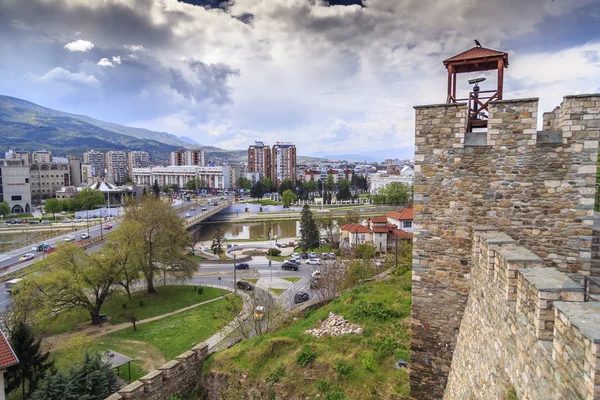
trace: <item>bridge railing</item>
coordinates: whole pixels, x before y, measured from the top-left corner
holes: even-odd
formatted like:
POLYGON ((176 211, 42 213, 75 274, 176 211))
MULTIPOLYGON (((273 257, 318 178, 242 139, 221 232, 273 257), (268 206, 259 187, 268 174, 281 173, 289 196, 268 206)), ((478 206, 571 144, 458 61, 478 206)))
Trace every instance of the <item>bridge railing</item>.
POLYGON ((224 209, 228 207, 232 204, 231 202, 227 202, 209 211, 205 212, 202 213, 194 217, 187 220, 186 221, 186 227, 188 228, 207 218, 216 214, 224 209))

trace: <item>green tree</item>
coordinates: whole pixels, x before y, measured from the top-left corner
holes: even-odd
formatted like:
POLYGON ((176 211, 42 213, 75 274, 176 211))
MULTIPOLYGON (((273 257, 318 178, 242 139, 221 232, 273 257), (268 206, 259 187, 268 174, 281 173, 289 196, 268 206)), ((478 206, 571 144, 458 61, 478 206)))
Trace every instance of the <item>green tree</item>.
POLYGON ((261 184, 262 182, 264 189, 265 187, 265 193, 269 193, 274 191, 274 183, 272 179, 266 176, 265 175, 262 179, 261 177, 261 184))
POLYGON ((135 282, 139 280, 141 272, 141 266, 144 258, 143 247, 138 244, 144 241, 138 230, 133 230, 134 225, 130 224, 126 224, 120 226, 109 235, 103 251, 104 258, 109 262, 115 263, 119 267, 120 271, 119 276, 115 283, 121 286, 125 289, 129 299, 131 299, 131 285, 135 282))
POLYGON ((303 209, 301 213, 301 225, 300 229, 302 246, 302 250, 305 251, 319 247, 320 237, 319 231, 315 221, 308 205, 304 205, 303 209))
POLYGON ((139 231, 140 235, 135 235, 136 241, 131 245, 138 247, 142 253, 140 264, 141 271, 146 281, 148 294, 156 293, 154 282, 155 275, 166 266, 178 266, 170 271, 173 275, 181 279, 189 279, 197 268, 197 264, 187 258, 187 247, 191 241, 190 235, 185 227, 184 222, 169 203, 153 197, 146 197, 139 201, 126 206, 126 211, 119 229, 124 227, 129 232, 139 231))
POLYGON ((45 212, 52 213, 54 218, 55 219, 56 219, 55 214, 61 212, 63 209, 63 203, 56 199, 57 198, 52 198, 45 201, 44 208, 45 212))
POLYGON ((241 189, 250 190, 252 186, 252 182, 248 179, 244 177, 239 177, 237 185, 239 189, 241 189))
POLYGON ((112 285, 118 281, 122 268, 118 259, 113 256, 109 252, 103 253, 98 252, 89 254, 79 247, 71 243, 66 243, 58 248, 58 250, 39 263, 41 274, 33 275, 23 282, 23 286, 15 296, 31 296, 34 300, 37 319, 51 318, 74 309, 84 309, 90 314, 92 324, 100 324, 100 309, 112 292, 112 285))
POLYGON ((252 187, 250 191, 250 196, 253 198, 258 199, 262 199, 265 193, 265 190, 263 185, 261 181, 257 181, 252 187))
POLYGON ((329 174, 328 173, 324 186, 325 186, 325 190, 330 192, 335 190, 336 187, 335 182, 333 175, 329 174))
POLYGON ((53 364, 49 357, 49 352, 43 353, 40 351, 41 345, 41 339, 36 340, 30 327, 23 323, 19 323, 11 333, 10 338, 10 343, 19 361, 18 364, 8 368, 6 373, 7 383, 6 390, 10 392, 20 387, 22 391, 22 398, 26 400, 26 387, 28 388, 27 394, 31 394, 37 386, 38 382, 44 375, 47 370, 51 369, 53 364))
POLYGON ((31 400, 73 400, 77 399, 86 400, 103 400, 117 389, 116 376, 111 366, 107 361, 103 359, 100 353, 95 353, 91 354, 86 354, 84 360, 70 369, 66 375, 60 373, 48 376, 40 383, 39 387, 33 394, 31 400))
POLYGON ((87 187, 78 192, 77 200, 79 203, 81 208, 86 211, 87 229, 89 235, 89 210, 93 209, 99 205, 104 204, 104 196, 101 191, 87 187))
POLYGON ((222 242, 223 244, 224 238, 224 233, 218 228, 217 228, 212 241, 211 250, 214 254, 219 255, 223 253, 222 242))
POLYGON ((159 185, 157 180, 155 180, 152 186, 152 191, 155 197, 159 197, 161 192, 161 189, 159 185))
POLYGON ((164 194, 169 193, 170 189, 169 185, 163 185, 161 189, 164 194))
POLYGON ((337 200, 347 200, 351 198, 350 186, 350 182, 349 181, 345 179, 341 179, 339 182, 338 187, 337 200))
POLYGON ((338 225, 337 221, 334 216, 330 213, 326 213, 320 217, 317 221, 318 227, 322 230, 324 230, 327 238, 332 248, 336 248, 339 247, 338 225))
POLYGON ((406 203, 410 198, 410 191, 408 187, 404 184, 400 182, 392 182, 387 185, 381 189, 381 194, 385 196, 385 202, 388 204, 397 205, 401 205, 406 203))
POLYGON ((353 209, 346 211, 345 215, 342 221, 342 224, 359 223, 361 218, 359 211, 354 209, 353 209))
POLYGON ((283 192, 282 196, 282 200, 284 207, 288 207, 292 204, 297 200, 297 197, 294 192, 290 190, 287 190, 283 192))
POLYGON ((8 203, 9 202, 3 201, 1 202, 0 203, 0 215, 4 216, 4 217, 11 213, 10 212, 10 207, 8 203))
POLYGON ((169 188, 174 192, 178 192, 179 190, 179 185, 175 183, 170 185, 169 184, 169 188))
POLYGON ((278 188, 278 192, 281 196, 284 191, 289 190, 294 191, 295 187, 294 183, 291 179, 287 178, 281 182, 281 183, 278 188))
POLYGON ((191 190, 196 190, 197 186, 197 178, 194 178, 190 180, 185 184, 186 189, 191 190))

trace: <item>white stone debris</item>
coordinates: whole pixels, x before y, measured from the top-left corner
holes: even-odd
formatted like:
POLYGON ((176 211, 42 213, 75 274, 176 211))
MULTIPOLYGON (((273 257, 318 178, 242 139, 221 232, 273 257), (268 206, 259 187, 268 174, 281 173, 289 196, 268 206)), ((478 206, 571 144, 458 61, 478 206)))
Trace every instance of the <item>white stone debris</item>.
POLYGON ((346 334, 362 334, 363 328, 346 321, 343 316, 337 315, 332 312, 330 312, 327 319, 322 322, 319 328, 310 329, 305 331, 305 333, 317 337, 328 336, 326 335, 334 336, 338 336, 346 334))

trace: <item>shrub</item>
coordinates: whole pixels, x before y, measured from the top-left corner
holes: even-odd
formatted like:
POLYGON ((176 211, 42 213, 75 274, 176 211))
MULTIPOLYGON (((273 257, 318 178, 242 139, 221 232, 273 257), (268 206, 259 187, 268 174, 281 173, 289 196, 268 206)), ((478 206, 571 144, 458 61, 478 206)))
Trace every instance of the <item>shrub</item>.
POLYGON ((275 371, 268 375, 266 379, 266 383, 269 384, 279 383, 281 377, 284 376, 285 372, 285 367, 284 369, 283 365, 279 365, 275 370, 275 371))
POLYGON ((332 386, 331 385, 329 382, 323 379, 318 379, 316 383, 316 388, 321 392, 326 392, 330 391, 332 386))
POLYGON ((337 386, 336 386, 325 393, 323 397, 324 400, 344 400, 345 398, 345 394, 341 387, 337 386))
POLYGON ((271 248, 267 251, 267 255, 272 256, 280 256, 281 254, 281 250, 276 248, 271 248))
POLYGON ((297 363, 303 367, 304 367, 310 363, 316 358, 316 354, 310 347, 305 345, 302 349, 298 354, 296 359, 297 363))
POLYGON ((351 314, 353 319, 374 319, 378 321, 383 322, 388 321, 392 319, 402 318, 406 316, 402 313, 398 311, 388 307, 380 302, 360 302, 355 308, 351 314))
POLYGON ((337 372, 338 376, 339 379, 343 379, 351 373, 353 369, 353 367, 341 361, 337 361, 334 366, 334 370, 337 372))
POLYGON ((142 307, 144 306, 144 301, 142 300, 139 301, 139 306, 142 307))
POLYGON ((199 295, 203 294, 203 288, 201 287, 200 286, 197 290, 197 291, 199 295))
POLYGON ((363 368, 367 371, 372 372, 374 371, 374 367, 375 361, 371 353, 367 353, 362 359, 361 361, 363 368))
POLYGON ((123 309, 127 309, 127 303, 123 303, 122 306, 123 309))

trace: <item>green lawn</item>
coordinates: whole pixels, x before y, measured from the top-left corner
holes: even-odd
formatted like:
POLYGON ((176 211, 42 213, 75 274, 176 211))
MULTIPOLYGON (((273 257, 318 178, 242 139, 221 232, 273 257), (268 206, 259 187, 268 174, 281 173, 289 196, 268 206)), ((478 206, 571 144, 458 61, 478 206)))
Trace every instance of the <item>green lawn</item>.
POLYGON ((282 293, 286 291, 286 289, 278 288, 269 288, 269 290, 277 296, 278 296, 282 293))
POLYGON ((215 373, 229 375, 234 386, 242 373, 248 374, 244 388, 264 388, 264 382, 276 378, 278 394, 282 398, 327 398, 332 399, 383 398, 409 399, 408 371, 404 369, 397 370, 392 367, 399 358, 409 361, 410 349, 411 271, 401 276, 391 277, 383 281, 367 283, 343 294, 328 305, 314 311, 306 311, 304 316, 277 332, 245 340, 230 348, 212 355, 204 365, 204 374, 215 373), (305 334, 305 330, 319 326, 319 322, 327 318, 330 311, 339 314, 351 322, 364 327, 363 335, 329 336, 318 338, 305 334), (312 354, 314 359, 303 366, 297 361, 304 359, 301 355, 312 354), (297 379, 309 374, 312 380, 297 379))
MULTIPOLYGON (((80 336, 67 343, 63 349, 51 352, 51 356, 59 370, 65 369, 78 360, 82 359, 86 351, 97 351, 101 352, 109 349, 126 355, 134 359, 131 366, 131 379, 135 380, 184 352, 213 335, 222 327, 222 321, 213 316, 226 313, 225 306, 226 300, 220 299, 215 301, 172 316, 151 322, 137 325, 137 332, 131 327, 102 336, 94 340, 86 339, 80 336)), ((119 374, 123 379, 128 380, 127 366, 120 368, 119 374)), ((241 301, 237 297, 233 299, 237 307, 237 313, 241 308, 241 301)))
POLYGON ((271 205, 280 205, 284 203, 276 201, 274 201, 269 199, 265 199, 263 200, 256 200, 246 201, 246 203, 251 204, 259 204, 264 206, 271 205))
POLYGON ((202 261, 207 260, 207 258, 201 255, 195 254, 197 255, 194 255, 188 256, 188 258, 194 261, 202 261))
POLYGON ((283 279, 288 281, 294 283, 302 278, 298 277, 284 277, 283 279))
POLYGON ((259 279, 244 279, 244 280, 249 282, 253 284, 256 284, 257 283, 259 279))
MULTIPOLYGON (((107 340, 117 339, 125 343, 129 341, 142 342, 157 348, 166 360, 171 360, 176 356, 190 349, 195 345, 207 339, 219 330, 221 321, 215 318, 215 315, 226 313, 225 306, 227 302, 223 299, 215 301, 169 317, 139 325, 136 332, 131 328, 118 331, 105 336, 107 340)), ((238 298, 238 306, 241 307, 241 302, 238 298)))
MULTIPOLYGON (((202 295, 197 292, 198 287, 190 286, 157 286, 158 295, 146 295, 145 291, 132 292, 132 300, 129 300, 125 294, 118 294, 108 300, 101 309, 101 313, 106 314, 111 324, 116 324, 126 322, 120 316, 126 312, 134 312, 138 320, 144 319, 171 312, 201 302, 221 296, 221 290, 204 286, 202 295)), ((45 333, 54 334, 76 330, 78 326, 90 320, 89 313, 83 310, 78 309, 41 323, 39 326, 45 333)))

